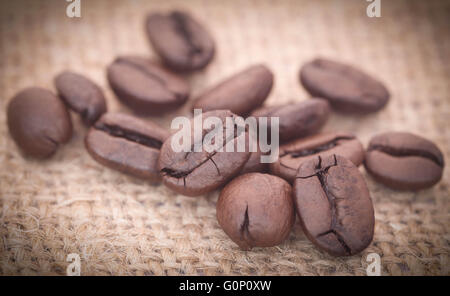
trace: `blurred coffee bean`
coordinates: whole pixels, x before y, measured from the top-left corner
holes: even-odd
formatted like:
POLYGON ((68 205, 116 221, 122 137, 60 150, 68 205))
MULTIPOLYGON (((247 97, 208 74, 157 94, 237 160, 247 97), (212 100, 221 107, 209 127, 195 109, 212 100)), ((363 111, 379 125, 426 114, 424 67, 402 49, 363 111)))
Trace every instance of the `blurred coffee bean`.
POLYGON ((302 137, 315 133, 325 124, 328 119, 330 111, 329 105, 327 101, 320 99, 311 99, 297 103, 294 103, 275 106, 269 106, 263 107, 252 112, 251 116, 258 117, 268 117, 267 121, 269 129, 271 125, 270 117, 279 117, 279 138, 280 142, 283 142, 302 137))
POLYGON ((366 153, 365 168, 375 179, 389 187, 400 190, 417 190, 430 187, 439 182, 442 177, 444 166, 444 160, 443 155, 439 148, 429 140, 413 134, 404 132, 387 132, 374 136, 371 140, 366 153))
POLYGON ((328 100, 334 109, 344 112, 364 114, 377 111, 383 108, 389 100, 389 93, 385 86, 379 81, 358 69, 352 66, 325 59, 316 59, 307 63, 301 68, 300 75, 300 80, 304 87, 312 96, 324 98, 328 100))
POLYGON ((180 11, 174 11, 166 15, 158 13, 153 13, 148 16, 146 25, 148 37, 155 51, 161 57, 165 64, 174 70, 185 71, 190 71, 202 69, 210 62, 214 55, 215 49, 214 41, 211 36, 205 28, 188 14, 180 11))
POLYGON ((253 110, 261 106, 268 96, 273 84, 273 74, 265 65, 254 65, 232 76, 206 91, 197 98, 192 109, 202 109, 204 112, 214 110, 229 110, 234 113, 241 116, 246 116, 253 110))
POLYGON ((69 71, 65 71, 56 76, 55 81, 55 85, 59 95, 69 108, 78 113, 79 113, 84 123, 89 126, 95 122, 102 114, 106 112, 106 102, 102 91, 99 86, 87 78, 79 74, 69 71))
POLYGON ((116 113, 106 113, 92 126, 87 135, 85 141, 86 148, 92 157, 98 162, 108 167, 130 175, 145 179, 153 182, 160 180, 159 171, 157 167, 157 163, 161 146, 165 139, 169 137, 169 132, 150 121, 145 121, 126 114, 116 113))
POLYGON ((7 110, 8 126, 11 136, 24 153, 26 155, 38 158, 46 158, 51 156, 57 149, 60 145, 69 141, 72 135, 72 124, 70 116, 63 102, 55 95, 51 92, 45 89, 36 87, 30 87, 21 91, 13 97, 9 103, 7 110))
POLYGON ((108 67, 107 74, 108 80, 117 97, 126 105, 136 112, 139 113, 152 115, 159 114, 178 108, 185 103, 189 95, 189 85, 181 77, 169 72, 158 65, 145 58, 134 56, 124 56, 118 58, 108 67))

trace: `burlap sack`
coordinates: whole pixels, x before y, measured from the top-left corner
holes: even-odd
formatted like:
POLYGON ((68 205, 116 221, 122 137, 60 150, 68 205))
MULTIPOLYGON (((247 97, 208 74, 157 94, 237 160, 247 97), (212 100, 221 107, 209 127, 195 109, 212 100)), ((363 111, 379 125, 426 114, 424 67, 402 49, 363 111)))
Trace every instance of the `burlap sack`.
MULTIPOLYGON (((381 273, 385 275, 449 275, 450 205, 449 197, 450 171, 446 168, 442 181, 433 188, 419 192, 395 192, 377 183, 363 171, 375 205, 376 225, 374 241, 363 253, 347 258, 334 258, 317 250, 304 236, 298 222, 287 241, 277 247, 242 252, 220 229, 215 217, 215 207, 218 191, 195 199, 174 194, 163 186, 154 186, 103 167, 87 154, 83 142, 86 129, 74 114, 74 135, 70 143, 61 147, 53 158, 43 162, 23 158, 8 133, 5 109, 10 98, 22 88, 34 85, 54 89, 52 78, 61 70, 70 69, 87 75, 103 87, 107 97, 109 110, 130 112, 116 100, 105 79, 105 67, 119 54, 140 54, 156 57, 144 34, 144 17, 149 10, 187 9, 209 28, 217 43, 217 53, 212 63, 203 71, 188 76, 194 97, 209 86, 253 63, 263 62, 273 70, 276 80, 268 104, 306 100, 308 95, 298 82, 298 70, 303 63, 317 56, 329 57, 356 65, 384 81, 393 95, 386 109, 372 115, 355 117, 333 114, 324 130, 344 130, 356 133, 365 145, 373 134, 389 130, 405 130, 424 136, 437 143, 450 163, 450 1, 415 1, 381 0, 381 18, 369 18, 366 13, 367 2, 363 0, 323 1, 81 1, 81 19, 66 17, 67 1, 1 1, 0 11, 0 274, 66 274, 67 256, 71 253, 80 254, 81 275, 366 275, 366 255, 373 252, 381 255, 381 273)), ((174 116, 188 113, 192 98, 183 109, 154 120, 167 127, 174 116)))

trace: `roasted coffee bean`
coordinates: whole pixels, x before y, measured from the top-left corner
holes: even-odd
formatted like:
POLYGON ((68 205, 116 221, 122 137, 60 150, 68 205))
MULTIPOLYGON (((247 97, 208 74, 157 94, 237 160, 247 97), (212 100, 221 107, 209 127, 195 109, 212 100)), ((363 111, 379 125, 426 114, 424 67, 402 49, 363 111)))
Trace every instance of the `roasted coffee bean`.
POLYGON ((189 95, 189 85, 180 77, 162 68, 158 65, 145 58, 134 56, 125 56, 117 58, 108 68, 107 73, 108 80, 117 97, 126 105, 138 113, 148 114, 152 115, 159 114, 178 108, 185 103, 189 95))
POLYGON ((352 161, 357 167, 364 161, 364 150, 361 143, 353 134, 347 133, 324 133, 322 134, 314 135, 287 143, 281 146, 279 152, 279 157, 277 161, 270 164, 270 170, 272 174, 279 176, 290 182, 293 182, 298 168, 302 163, 311 159, 315 159, 319 155, 323 157, 334 154, 343 156, 352 161))
POLYGON ((51 92, 45 89, 34 87, 30 87, 21 91, 13 97, 8 106, 7 113, 9 130, 12 137, 24 153, 26 155, 38 158, 46 158, 51 156, 57 149, 60 145, 69 141, 72 135, 72 124, 70 116, 63 102, 51 92))
POLYGON ((99 86, 87 78, 79 74, 69 71, 65 71, 55 77, 55 85, 59 95, 69 108, 80 114, 85 124, 90 126, 107 110, 105 99, 102 91, 99 86))
POLYGON ((363 72, 349 65, 344 64, 324 59, 316 59, 303 66, 300 72, 300 80, 304 87, 312 96, 325 98, 329 101, 333 108, 342 112, 357 113, 363 114, 377 111, 383 108, 389 100, 389 92, 383 84, 374 78, 363 72))
POLYGON ((189 196, 196 196, 204 194, 214 190, 223 185, 230 179, 239 173, 248 160, 250 155, 248 148, 248 131, 239 132, 235 119, 236 115, 228 111, 222 110, 207 112, 202 114, 203 127, 206 119, 213 116, 219 118, 222 122, 223 127, 226 127, 226 117, 233 119, 235 131, 232 136, 226 136, 226 130, 216 132, 215 128, 203 128, 201 139, 194 139, 194 124, 195 118, 191 120, 191 146, 189 152, 175 152, 172 142, 172 139, 178 135, 178 132, 174 133, 171 137, 166 140, 162 146, 159 161, 159 168, 163 176, 163 181, 166 186, 175 191, 181 194, 189 196), (215 136, 211 138, 216 140, 220 137, 223 143, 222 150, 214 148, 212 152, 208 152, 204 147, 205 140, 205 136, 211 133, 215 136), (237 152, 237 142, 244 138, 246 146, 244 152, 237 152), (226 146, 229 141, 233 142, 235 152, 227 152, 226 146), (200 145, 202 147, 201 152, 194 152, 194 146, 200 145))
POLYGON ((162 144, 169 136, 169 132, 150 121, 145 121, 129 115, 120 113, 106 113, 91 127, 85 139, 85 144, 88 151, 93 158, 100 163, 108 167, 130 175, 145 179, 154 182, 160 180, 159 171, 157 167, 157 162, 162 144))
POLYGON ((198 97, 193 105, 193 109, 202 109, 203 112, 222 109, 229 110, 234 113, 242 116, 246 116, 253 110, 261 106, 268 96, 273 84, 273 74, 268 68, 263 65, 254 65, 236 74, 217 85, 211 88, 198 97))
POLYGON ((330 110, 328 102, 321 99, 312 99, 297 103, 263 107, 254 111, 251 115, 255 117, 268 117, 267 122, 270 130, 271 122, 270 117, 279 117, 279 138, 280 142, 283 142, 302 137, 315 133, 325 124, 329 116, 330 110))
POLYGON ((365 249, 372 242, 374 230, 374 210, 369 192, 363 176, 352 162, 339 155, 328 155, 323 157, 317 156, 304 163, 299 167, 294 184, 294 200, 301 224, 306 235, 317 247, 335 256, 344 256, 353 255, 365 249))
POLYGON ((212 60, 215 50, 214 42, 207 30, 187 13, 178 11, 174 11, 167 15, 156 13, 150 14, 147 19, 147 33, 150 41, 154 49, 160 56, 166 65, 175 70, 184 71, 190 71, 202 69, 212 60))
POLYGON ((372 138, 366 153, 365 168, 376 180, 394 189, 403 190, 417 190, 430 187, 437 183, 442 177, 444 166, 444 161, 443 154, 436 145, 428 140, 414 134, 402 132, 386 132, 378 135, 372 138))
POLYGON ((266 174, 254 173, 250 173, 238 177, 225 186, 221 192, 217 204, 216 214, 219 224, 227 235, 243 250, 249 250, 254 247, 269 247, 278 245, 285 240, 288 236, 295 220, 295 215, 294 204, 292 198, 292 187, 285 181, 278 177, 266 174))

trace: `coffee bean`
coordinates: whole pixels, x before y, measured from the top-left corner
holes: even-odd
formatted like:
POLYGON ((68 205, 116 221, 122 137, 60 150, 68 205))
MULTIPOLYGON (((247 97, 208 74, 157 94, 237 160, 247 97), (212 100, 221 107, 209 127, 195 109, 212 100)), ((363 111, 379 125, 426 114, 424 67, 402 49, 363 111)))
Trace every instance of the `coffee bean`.
MULTIPOLYGON (((230 179, 239 173, 248 160, 250 155, 248 148, 248 132, 246 131, 239 133, 235 132, 231 137, 227 137, 225 130, 215 133, 214 139, 222 138, 223 148, 231 141, 233 143, 235 152, 226 152, 225 147, 222 152, 214 148, 212 152, 208 152, 202 147, 202 152, 194 152, 195 141, 202 141, 199 145, 202 145, 206 134, 214 133, 214 129, 203 129, 201 139, 194 140, 194 118, 191 122, 191 146, 189 152, 175 152, 172 146, 172 140, 176 133, 166 140, 162 146, 159 161, 159 168, 163 176, 163 181, 166 186, 175 191, 181 194, 189 196, 196 196, 204 194, 214 190, 223 185, 230 179), (245 143, 246 143, 245 152, 237 152, 237 144, 242 138, 246 138, 245 143)), ((221 120, 224 127, 226 126, 226 117, 232 118, 236 130, 235 114, 224 110, 218 110, 209 112, 203 113, 202 123, 208 118, 214 116, 221 120)))
POLYGON ((59 95, 69 108, 80 114, 85 124, 90 125, 94 123, 107 109, 105 99, 102 91, 99 86, 87 78, 79 74, 73 72, 65 71, 55 77, 55 85, 59 95))
POLYGON ((374 211, 370 195, 363 176, 352 162, 339 155, 328 155, 323 157, 317 156, 304 163, 299 167, 294 184, 294 199, 301 224, 306 235, 317 247, 335 256, 344 256, 353 255, 365 249, 372 242, 374 230, 374 211))
POLYGON ((288 236, 295 220, 295 215, 294 204, 292 198, 292 188, 287 182, 282 179, 272 175, 256 173, 250 173, 238 177, 225 186, 221 192, 217 204, 216 213, 219 224, 227 235, 243 250, 249 250, 254 247, 269 247, 278 245, 285 240, 288 236))
POLYGON ((384 107, 388 101, 389 97, 389 93, 385 86, 379 81, 358 69, 348 65, 324 59, 316 59, 305 64, 300 71, 300 80, 304 87, 312 96, 325 98, 329 101, 333 108, 342 112, 357 113, 361 114, 378 111, 384 107))
POLYGON ((243 116, 247 115, 253 110, 261 106, 268 96, 273 84, 273 75, 269 69, 263 65, 254 65, 230 77, 224 81, 208 90, 197 98, 193 106, 194 109, 202 109, 203 112, 222 109, 229 110, 234 113, 243 116))
POLYGON ((280 142, 288 141, 297 138, 306 136, 317 132, 326 122, 329 116, 330 111, 328 102, 321 99, 311 99, 297 103, 263 107, 254 111, 251 115, 258 118, 261 117, 267 117, 268 126, 270 129, 271 123, 270 117, 279 117, 279 138, 280 142))
POLYGON ((174 74, 169 72, 147 59, 135 56, 126 56, 117 58, 108 68, 107 75, 110 84, 117 97, 126 105, 138 113, 154 115, 169 111, 177 108, 185 103, 189 95, 189 86, 183 79, 174 74))
POLYGON ((366 153, 365 168, 376 180, 394 189, 403 190, 417 190, 430 187, 437 183, 442 177, 444 166, 444 161, 443 154, 436 145, 428 140, 414 134, 403 132, 386 132, 378 135, 372 138, 366 153))
POLYGON ((9 130, 12 137, 24 153, 26 155, 38 158, 46 158, 51 156, 57 149, 60 145, 69 141, 72 135, 72 124, 70 116, 62 101, 50 91, 36 87, 30 87, 21 91, 12 98, 8 106, 7 113, 9 130))
POLYGON ((180 11, 174 11, 166 15, 155 13, 148 15, 146 26, 149 39, 154 49, 160 56, 166 65, 175 70, 184 71, 190 71, 202 69, 212 60, 215 50, 214 42, 211 36, 206 29, 188 14, 180 11))
POLYGON ((93 158, 100 163, 108 167, 130 175, 145 179, 152 182, 160 180, 159 171, 157 167, 157 162, 163 141, 169 137, 169 132, 150 121, 145 121, 126 114, 116 113, 106 113, 91 127, 85 139, 85 144, 88 151, 93 158))
POLYGON ((364 150, 360 141, 353 135, 349 133, 323 133, 296 140, 281 146, 279 152, 279 157, 277 161, 270 164, 270 172, 275 175, 279 176, 290 182, 294 181, 298 167, 306 161, 317 158, 317 156, 325 157, 325 156, 334 154, 343 156, 352 161, 354 165, 358 166, 364 161, 364 150))

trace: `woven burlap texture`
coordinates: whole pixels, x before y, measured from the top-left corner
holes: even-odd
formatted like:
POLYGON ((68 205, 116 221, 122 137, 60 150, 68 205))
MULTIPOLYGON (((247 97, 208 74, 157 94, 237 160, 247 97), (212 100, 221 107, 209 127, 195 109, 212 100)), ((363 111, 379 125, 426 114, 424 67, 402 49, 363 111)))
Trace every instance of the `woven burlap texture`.
POLYGON ((191 99, 181 110, 153 119, 168 129, 173 116, 188 114, 192 99, 207 87, 253 63, 265 63, 275 73, 275 85, 266 104, 305 100, 309 97, 298 81, 298 71, 302 64, 317 56, 327 57, 356 65, 385 82, 392 95, 389 104, 380 112, 362 117, 346 116, 333 113, 324 131, 353 131, 365 145, 375 133, 392 130, 410 131, 434 141, 443 151, 446 161, 450 162, 450 1, 415 1, 381 0, 381 18, 369 18, 366 14, 368 2, 361 0, 327 1, 81 1, 81 19, 66 17, 67 1, 1 1, 0 14, 0 275, 38 275, 66 274, 68 253, 81 255, 81 275, 366 275, 367 255, 374 252, 381 256, 381 274, 386 275, 450 275, 450 233, 449 200, 450 172, 447 166, 442 181, 432 188, 418 192, 397 192, 375 182, 361 167, 374 201, 376 224, 373 243, 360 254, 346 258, 335 258, 321 252, 307 240, 297 221, 288 240, 278 246, 243 252, 226 236, 217 223, 215 207, 218 191, 195 199, 178 195, 161 185, 155 186, 101 166, 87 154, 83 141, 87 129, 73 113, 74 135, 68 144, 61 147, 51 159, 43 161, 24 158, 9 135, 6 123, 6 106, 14 94, 22 88, 35 85, 54 90, 53 79, 61 70, 69 69, 83 73, 101 85, 105 91, 109 110, 131 112, 118 102, 108 85, 105 76, 106 66, 119 54, 136 54, 157 58, 145 37, 144 22, 146 13, 157 10, 166 11, 173 8, 186 9, 207 26, 216 41, 217 49, 215 58, 205 70, 186 76, 192 87, 191 99))

